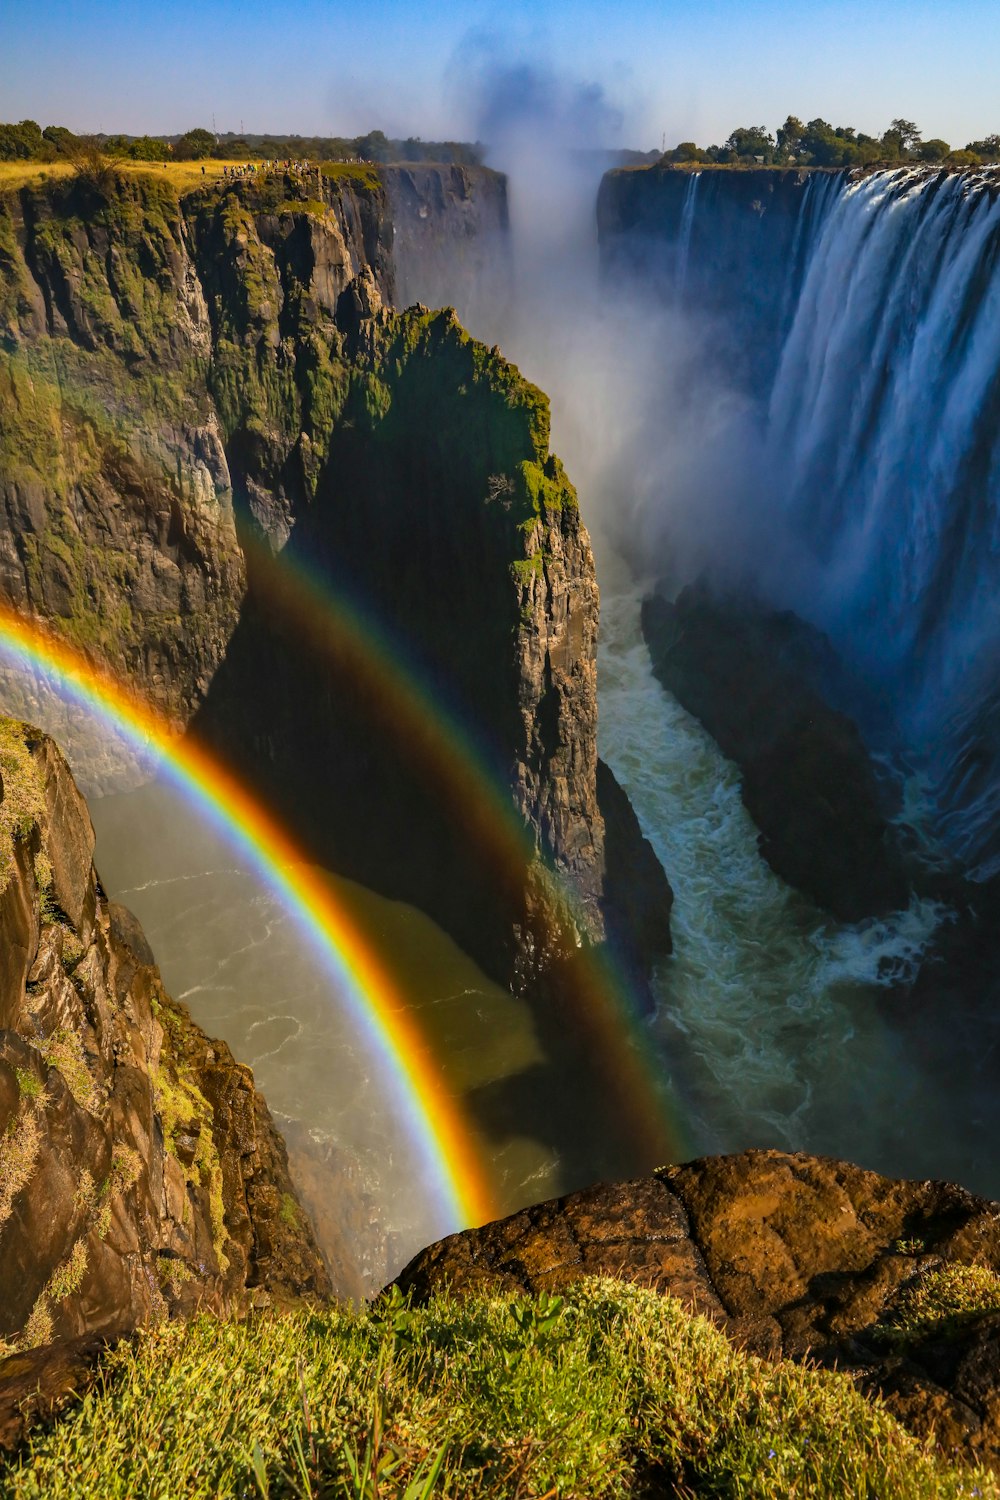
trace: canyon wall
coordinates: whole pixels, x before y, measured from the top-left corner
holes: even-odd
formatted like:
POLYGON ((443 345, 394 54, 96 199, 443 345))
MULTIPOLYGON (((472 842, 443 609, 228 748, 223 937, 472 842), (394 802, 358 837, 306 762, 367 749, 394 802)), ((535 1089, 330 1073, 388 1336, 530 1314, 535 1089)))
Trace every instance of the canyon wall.
POLYGON ((330 1279, 289 1178, 285 1149, 248 1069, 235 1063, 226 1045, 209 1039, 164 991, 143 933, 129 912, 106 899, 92 862, 94 839, 87 808, 59 751, 47 737, 12 720, 0 720, 0 1281, 0 1352, 23 1352, 58 1339, 117 1334, 153 1319, 202 1307, 223 1313, 331 1291, 330 1279))
POLYGON ((455 306, 471 327, 479 327, 478 309, 488 312, 491 319, 508 306, 513 293, 507 188, 505 176, 488 168, 429 164, 389 166, 382 170, 391 212, 397 306, 404 308, 418 301, 430 307, 455 306))
MULTIPOLYGON (((422 906, 504 982, 528 983, 582 941, 602 941, 609 912, 625 963, 638 973, 670 938, 642 904, 608 889, 596 780, 594 651, 598 603, 592 556, 571 485, 548 447, 548 402, 499 355, 472 342, 448 314, 394 313, 393 201, 400 219, 401 265, 465 228, 476 259, 482 222, 502 231, 506 203, 496 174, 353 167, 206 187, 179 200, 156 176, 43 184, 3 198, 0 210, 0 486, 5 508, 0 587, 11 604, 40 618, 151 697, 181 729, 193 720, 279 805, 319 861, 422 906), (419 687, 426 715, 441 718, 513 811, 520 852, 503 867, 469 835, 476 818, 401 750, 400 725, 376 689, 374 667, 346 661, 336 638, 339 609, 419 687), (309 640, 278 596, 296 568, 310 572, 326 621, 309 640), (566 881, 568 902, 555 895, 551 873, 566 881)), ((114 784, 99 745, 92 748, 96 784, 114 784)))

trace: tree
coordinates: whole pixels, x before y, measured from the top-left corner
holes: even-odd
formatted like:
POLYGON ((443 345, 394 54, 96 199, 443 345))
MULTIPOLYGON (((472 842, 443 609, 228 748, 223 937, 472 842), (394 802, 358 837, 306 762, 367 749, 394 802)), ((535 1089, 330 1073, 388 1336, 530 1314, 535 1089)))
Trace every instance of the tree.
POLYGON ((806 128, 798 117, 789 115, 784 123, 777 131, 776 143, 779 152, 786 154, 795 154, 799 150, 806 128))
POLYGON ((733 131, 726 143, 726 150, 731 152, 741 159, 746 159, 762 156, 768 162, 773 160, 775 144, 774 137, 761 124, 749 127, 740 127, 733 131))
POLYGON ((674 149, 665 153, 665 160, 677 163, 692 163, 703 162, 708 159, 708 153, 700 148, 693 142, 681 142, 674 149))
POLYGON ((365 160, 386 162, 392 153, 390 142, 382 130, 374 130, 363 136, 357 138, 354 143, 356 154, 361 158, 365 160))
POLYGON ((44 145, 41 128, 35 121, 28 119, 15 124, 0 125, 0 160, 32 159, 43 154, 44 145))
POLYGON ((94 137, 77 137, 70 154, 78 181, 97 191, 102 196, 106 196, 115 183, 118 173, 118 159, 105 149, 105 144, 94 137))
POLYGON ((907 156, 920 144, 921 132, 914 122, 898 118, 893 120, 882 138, 882 145, 886 154, 892 156, 907 156))
POLYGON ((967 144, 965 151, 977 155, 981 161, 994 162, 1000 160, 1000 135, 992 134, 979 141, 974 141, 967 144))
POLYGON ((71 154, 78 137, 66 127, 49 125, 42 132, 43 138, 52 148, 56 154, 67 155, 71 154))
POLYGON ((916 154, 919 160, 930 162, 941 162, 948 156, 951 150, 950 144, 939 138, 934 138, 927 141, 921 142, 917 148, 916 154))
POLYGON ((947 164, 956 167, 975 167, 982 164, 980 156, 974 151, 968 149, 952 151, 947 158, 947 164))
POLYGON ((177 159, 188 160, 198 160, 212 156, 216 146, 215 135, 205 128, 195 128, 182 135, 174 145, 174 155, 177 159))

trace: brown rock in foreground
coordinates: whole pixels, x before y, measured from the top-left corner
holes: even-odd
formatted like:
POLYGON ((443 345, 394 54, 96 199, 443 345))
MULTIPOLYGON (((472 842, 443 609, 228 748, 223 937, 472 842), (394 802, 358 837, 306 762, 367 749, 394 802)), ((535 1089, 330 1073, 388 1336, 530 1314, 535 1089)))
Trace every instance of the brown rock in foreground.
POLYGON ((1000 1206, 946 1183, 893 1180, 837 1160, 771 1151, 753 1151, 664 1169, 648 1179, 597 1186, 437 1243, 419 1254, 398 1277, 398 1284, 421 1299, 445 1284, 460 1292, 491 1285, 514 1292, 563 1289, 587 1275, 625 1276, 671 1294, 719 1324, 736 1343, 763 1357, 808 1360, 849 1372, 867 1394, 880 1394, 901 1421, 921 1436, 933 1433, 946 1452, 987 1464, 1000 1463, 1000 1313, 988 1312, 959 1319, 924 1338, 891 1345, 880 1332, 902 1290, 949 1264, 978 1265, 1000 1273, 1000 1206))

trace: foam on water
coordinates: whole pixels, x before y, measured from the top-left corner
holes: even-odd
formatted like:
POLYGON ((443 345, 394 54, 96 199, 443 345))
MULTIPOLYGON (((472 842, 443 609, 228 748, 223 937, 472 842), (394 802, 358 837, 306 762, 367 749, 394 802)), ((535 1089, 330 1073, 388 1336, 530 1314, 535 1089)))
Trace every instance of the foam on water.
POLYGON ((606 575, 602 609, 600 748, 633 802, 644 831, 669 874, 676 895, 672 923, 676 951, 657 974, 658 1011, 654 1026, 675 1084, 685 1098, 698 1148, 707 1152, 765 1145, 829 1151, 900 1171, 915 1171, 941 1142, 935 1128, 924 1139, 906 1116, 917 1100, 927 1121, 948 1113, 946 1099, 935 1099, 935 1084, 882 1019, 878 999, 888 980, 909 977, 942 912, 924 900, 884 921, 841 928, 775 877, 758 852, 756 830, 741 801, 739 774, 697 722, 657 683, 638 623, 639 590, 606 575))

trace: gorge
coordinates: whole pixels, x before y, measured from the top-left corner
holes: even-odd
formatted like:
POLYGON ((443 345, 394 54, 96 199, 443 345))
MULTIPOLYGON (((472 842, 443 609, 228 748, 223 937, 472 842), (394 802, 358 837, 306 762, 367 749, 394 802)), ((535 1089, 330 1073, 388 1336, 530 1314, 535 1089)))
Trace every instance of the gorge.
MULTIPOLYGON (((469 167, 364 168, 176 194, 138 177, 95 199, 83 183, 26 188, 0 210, 2 596, 151 697, 171 723, 221 752, 288 824, 355 919, 406 973, 490 1168, 499 1211, 691 1155, 763 1147, 845 1156, 886 1174, 951 1178, 995 1198, 992 978, 995 973, 995 558, 998 214, 995 173, 867 172, 578 170, 579 194, 545 216, 557 160, 500 173, 469 167), (601 1004, 653 1073, 650 1135, 625 1109, 635 1077, 602 1051, 601 1004), (796 825, 828 846, 839 894, 795 853, 796 825)), ((364 1051, 332 1013, 293 923, 163 781, 102 722, 83 735, 59 685, 4 656, 3 707, 55 733, 92 800, 100 877, 139 914, 170 990, 251 1063, 289 1141, 293 1177, 318 1222, 335 1188, 355 1236, 350 1290, 375 1290, 427 1241, 455 1226, 430 1208, 364 1051)))

